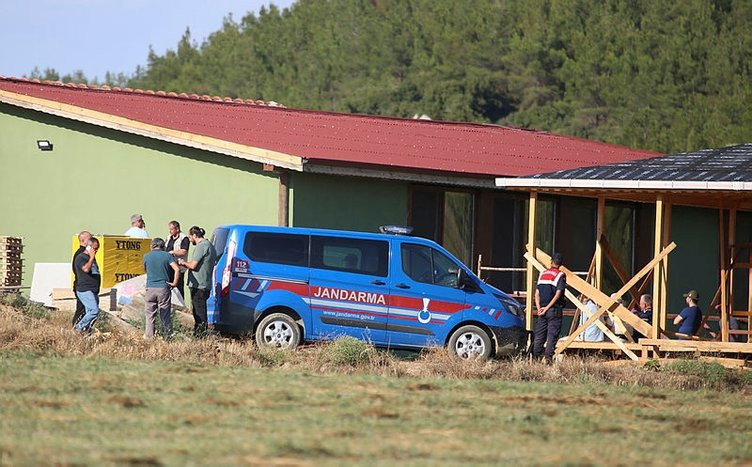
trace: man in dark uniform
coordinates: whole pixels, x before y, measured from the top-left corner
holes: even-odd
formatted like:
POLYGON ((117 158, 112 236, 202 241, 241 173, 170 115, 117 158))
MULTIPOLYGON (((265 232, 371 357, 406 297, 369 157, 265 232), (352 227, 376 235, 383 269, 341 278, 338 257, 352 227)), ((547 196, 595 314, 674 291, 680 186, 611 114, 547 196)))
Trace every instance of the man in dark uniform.
POLYGON ((545 357, 548 362, 552 361, 556 343, 560 335, 562 323, 562 313, 565 301, 564 293, 566 286, 566 275, 559 269, 562 264, 562 255, 555 252, 551 259, 550 268, 542 272, 539 277, 535 294, 535 302, 537 313, 534 329, 533 358, 540 358, 545 345, 545 357))
MULTIPOLYGON (((73 254, 72 267, 74 274, 73 290, 75 294, 77 283, 75 272, 75 259, 77 255, 85 251, 87 245, 91 237, 91 233, 85 230, 78 233, 78 238, 80 245, 77 251, 73 254)), ((72 319, 72 325, 76 325, 85 314, 85 306, 76 295, 76 309, 72 319)))

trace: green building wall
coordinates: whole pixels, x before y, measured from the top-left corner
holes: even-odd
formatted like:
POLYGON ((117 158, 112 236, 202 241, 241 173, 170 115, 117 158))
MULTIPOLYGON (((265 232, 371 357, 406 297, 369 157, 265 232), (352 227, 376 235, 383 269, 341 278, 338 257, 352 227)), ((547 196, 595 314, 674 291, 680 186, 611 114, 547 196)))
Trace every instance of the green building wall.
POLYGON ((176 218, 186 232, 192 225, 200 225, 210 234, 215 226, 225 223, 250 223, 276 225, 278 209, 278 176, 273 172, 263 172, 260 164, 91 125, 0 103, 0 235, 24 236, 24 285, 30 285, 35 262, 66 262, 70 260, 72 235, 83 229, 99 234, 123 234, 130 226, 129 216, 135 212, 143 215, 150 235, 166 237, 168 221, 176 218), (40 151, 35 144, 38 139, 50 140, 55 148, 51 151, 40 151))
MULTIPOLYGON (((673 206, 671 219, 671 238, 678 246, 669 256, 669 294, 667 302, 667 313, 679 313, 686 305, 682 294, 694 288, 700 295, 700 307, 705 311, 719 286, 719 254, 719 225, 718 210, 683 206, 673 206)), ((673 329, 670 319, 667 328, 673 329)))
POLYGON ((301 227, 308 227, 377 232, 380 225, 392 224, 407 225, 408 183, 399 181, 325 175, 291 172, 290 183, 290 225, 301 227))

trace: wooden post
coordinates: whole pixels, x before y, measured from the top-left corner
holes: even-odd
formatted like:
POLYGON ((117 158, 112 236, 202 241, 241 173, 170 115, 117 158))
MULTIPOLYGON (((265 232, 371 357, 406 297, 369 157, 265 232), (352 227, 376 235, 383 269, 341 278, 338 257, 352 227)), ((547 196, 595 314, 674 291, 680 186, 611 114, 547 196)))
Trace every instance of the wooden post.
POLYGON ((728 305, 727 292, 728 288, 727 281, 727 277, 728 271, 726 261, 726 234, 724 226, 724 211, 722 203, 719 209, 719 245, 720 279, 720 318, 719 325, 721 333, 721 342, 728 342, 728 335, 727 316, 728 305))
MULTIPOLYGON (((748 306, 747 310, 748 318, 748 332, 749 330, 749 323, 752 323, 752 268, 749 268, 748 271, 748 285, 748 306)), ((752 265, 752 247, 749 252, 748 265, 752 265)), ((724 321, 724 327, 728 335, 728 321, 724 321)), ((748 334, 748 342, 752 342, 752 334, 748 334)))
POLYGON ((596 226, 595 265, 595 273, 594 278, 596 287, 601 290, 603 289, 603 252, 601 244, 599 240, 605 233, 605 204, 606 200, 604 196, 599 196, 597 200, 597 222, 596 226))
POLYGON ((278 207, 278 225, 286 227, 289 226, 289 174, 287 170, 280 170, 279 173, 278 207))
MULTIPOLYGON (((666 329, 668 301, 669 292, 668 287, 669 257, 665 256, 661 264, 662 274, 661 280, 662 282, 662 290, 659 303, 660 323, 658 331, 658 337, 661 331, 666 329)), ((661 249, 671 243, 671 230, 672 208, 672 203, 671 199, 666 199, 664 203, 663 228, 663 239, 661 249)), ((654 298, 654 307, 656 302, 654 298)))
MULTIPOLYGON (((526 327, 529 332, 533 329, 533 311, 535 286, 534 279, 534 265, 528 260, 526 268, 526 327)), ((527 249, 531 256, 535 257, 536 246, 535 248, 537 203, 537 192, 534 191, 530 192, 528 215, 528 234, 527 249)))
MULTIPOLYGON (((737 210, 735 206, 732 206, 729 211, 727 254, 728 254, 727 263, 724 267, 727 267, 726 273, 727 295, 727 305, 728 303, 727 313, 733 314, 734 306, 734 296, 733 292, 734 276, 734 265, 736 254, 736 230, 737 210)), ((723 338, 724 329, 728 336, 728 320, 726 320, 721 323, 721 333, 723 338)))
MULTIPOLYGON (((654 255, 656 255, 662 250, 661 246, 663 238, 663 224, 664 204, 663 195, 659 194, 656 198, 655 209, 654 244, 654 255)), ((662 285, 661 262, 657 262, 653 268, 653 304, 661 304, 661 299, 662 285)), ((650 337, 654 339, 658 339, 661 329, 665 329, 666 324, 665 319, 666 313, 665 309, 653 310, 652 333, 650 337)))

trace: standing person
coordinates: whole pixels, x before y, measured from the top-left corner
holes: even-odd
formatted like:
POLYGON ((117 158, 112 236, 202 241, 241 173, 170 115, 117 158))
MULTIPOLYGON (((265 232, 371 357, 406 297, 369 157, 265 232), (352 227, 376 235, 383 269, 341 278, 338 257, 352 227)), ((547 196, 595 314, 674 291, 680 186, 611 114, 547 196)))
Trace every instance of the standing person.
POLYGON ((139 238, 149 238, 149 235, 145 228, 145 222, 141 214, 133 214, 130 219, 131 221, 131 226, 124 234, 124 236, 139 238))
POLYGON ((683 296, 687 305, 674 319, 673 324, 679 326, 677 333, 683 334, 691 337, 678 337, 681 339, 689 339, 696 334, 700 326, 702 319, 702 312, 698 305, 699 295, 696 290, 691 290, 683 295, 683 296))
MULTIPOLYGON (((80 246, 73 255, 72 264, 72 270, 74 274, 74 279, 73 286, 74 296, 77 286, 77 280, 75 265, 75 259, 80 253, 84 252, 91 237, 91 233, 85 230, 78 233, 78 238, 80 246)), ((75 326, 85 314, 85 306, 76 295, 76 308, 72 320, 72 325, 75 326)))
POLYGON ((554 253, 551 259, 550 268, 541 273, 538 280, 534 298, 537 311, 537 316, 534 328, 533 358, 539 358, 543 352, 545 342, 545 355, 547 363, 552 361, 556 343, 560 334, 562 322, 562 313, 565 300, 564 293, 566 286, 566 275, 559 269, 562 264, 562 257, 560 253, 554 253))
POLYGON ((205 233, 204 229, 194 225, 189 231, 190 242, 195 246, 191 261, 179 260, 178 264, 189 269, 187 279, 192 301, 192 310, 195 322, 194 329, 194 335, 198 337, 206 336, 207 329, 207 301, 212 284, 212 274, 216 259, 216 254, 213 245, 204 237, 205 233))
POLYGON ((160 238, 154 238, 151 242, 151 251, 144 256, 143 261, 144 269, 147 275, 146 281, 145 298, 145 338, 150 339, 154 338, 154 324, 156 311, 159 310, 160 317, 163 327, 165 339, 169 339, 172 334, 171 307, 171 287, 175 287, 177 281, 180 277, 179 270, 174 257, 165 251, 165 241, 160 238))
MULTIPOLYGON (((174 257, 175 261, 183 260, 187 259, 188 251, 190 244, 190 240, 181 230, 179 222, 175 220, 173 220, 168 223, 168 228, 169 234, 165 249, 170 254, 174 257)), ((183 275, 185 272, 185 268, 179 268, 178 277, 176 289, 180 295, 181 299, 185 300, 183 275)), ((173 280, 172 271, 170 280, 173 280)))
POLYGON ((99 293, 101 280, 99 268, 95 258, 96 253, 99 248, 99 242, 97 238, 91 237, 86 248, 74 258, 74 265, 76 276, 76 295, 83 304, 85 308, 85 314, 73 328, 79 331, 90 334, 93 325, 98 317, 99 311, 99 293))

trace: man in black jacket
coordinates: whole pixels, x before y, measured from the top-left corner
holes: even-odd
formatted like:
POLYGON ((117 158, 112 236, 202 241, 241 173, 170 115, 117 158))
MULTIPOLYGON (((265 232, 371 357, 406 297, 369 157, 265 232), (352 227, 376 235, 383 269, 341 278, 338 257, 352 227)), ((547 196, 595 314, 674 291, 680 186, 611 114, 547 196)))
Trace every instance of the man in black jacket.
MULTIPOLYGON (((85 230, 78 233, 78 238, 80 245, 77 251, 73 253, 72 268, 74 275, 74 281, 73 286, 74 296, 76 291, 77 282, 75 274, 75 269, 74 260, 77 255, 85 251, 87 245, 92 236, 90 232, 85 230)), ((85 306, 76 295, 76 309, 72 319, 72 325, 75 326, 85 314, 85 306)))

